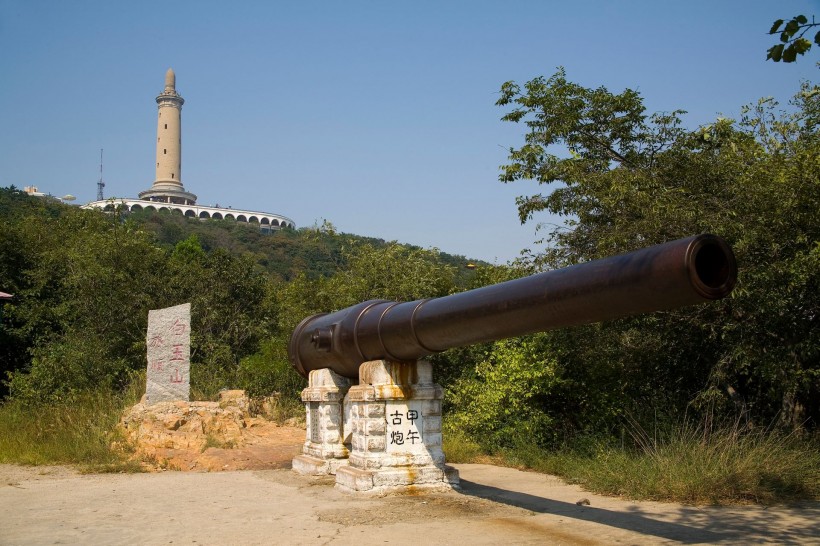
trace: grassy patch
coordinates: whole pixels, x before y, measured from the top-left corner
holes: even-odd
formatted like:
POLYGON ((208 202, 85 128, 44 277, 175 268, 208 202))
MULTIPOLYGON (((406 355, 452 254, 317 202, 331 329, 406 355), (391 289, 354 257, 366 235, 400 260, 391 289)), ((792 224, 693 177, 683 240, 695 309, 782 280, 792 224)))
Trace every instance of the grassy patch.
POLYGON ((442 437, 442 446, 447 462, 456 463, 470 463, 477 462, 485 455, 480 445, 462 433, 457 431, 447 432, 442 437))
POLYGON ((236 443, 232 440, 225 440, 217 436, 211 434, 207 434, 205 443, 201 449, 201 453, 205 451, 209 448, 228 449, 232 449, 236 447, 236 443))
MULTIPOLYGON (((732 425, 715 430, 685 424, 668 434, 651 437, 641 431, 634 433, 635 443, 628 447, 597 441, 556 451, 547 451, 522 441, 516 442, 516 447, 495 452, 503 464, 557 475, 597 493, 623 496, 634 499, 672 501, 690 504, 722 504, 753 503, 768 504, 808 499, 820 499, 820 443, 817 439, 784 434, 776 431, 732 425)), ((456 448, 448 447, 452 441, 444 441, 447 458, 453 462, 479 462, 481 451, 474 442, 455 439, 456 448)))
POLYGON ((78 393, 69 400, 47 405, 32 405, 13 400, 6 402, 0 406, 0 462, 31 465, 56 464, 76 464, 81 466, 81 470, 101 472, 137 471, 137 467, 126 460, 123 454, 111 448, 112 443, 118 440, 114 428, 129 397, 104 391, 78 393))
POLYGON ((304 426, 305 422, 305 404, 298 397, 285 395, 277 392, 269 396, 251 398, 249 411, 252 416, 258 416, 276 423, 281 426, 289 422, 294 423, 300 426, 304 426))
POLYGON ((279 395, 266 398, 269 402, 264 413, 265 417, 282 426, 285 422, 294 418, 302 423, 305 419, 305 404, 300 399, 293 397, 279 395))
POLYGON ((743 427, 736 423, 716 430, 686 424, 665 437, 651 437, 640 430, 633 434, 637 444, 637 449, 605 449, 597 457, 599 470, 588 478, 590 486, 605 493, 625 494, 633 497, 664 500, 670 499, 686 503, 738 503, 749 502, 767 504, 792 500, 820 498, 820 450, 817 441, 766 429, 743 427))

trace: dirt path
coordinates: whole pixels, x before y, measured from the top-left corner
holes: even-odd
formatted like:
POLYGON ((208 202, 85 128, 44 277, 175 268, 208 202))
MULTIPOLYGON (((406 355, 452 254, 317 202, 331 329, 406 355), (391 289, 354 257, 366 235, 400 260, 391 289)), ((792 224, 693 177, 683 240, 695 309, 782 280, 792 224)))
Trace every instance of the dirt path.
POLYGON ((701 508, 650 502, 637 503, 593 495, 548 476, 486 465, 456 465, 462 476, 462 492, 366 498, 348 496, 334 490, 332 478, 314 479, 299 476, 287 469, 211 472, 163 472, 151 474, 80 475, 65 467, 20 467, 0 464, 0 544, 355 544, 378 543, 401 544, 700 544, 746 544, 751 543, 820 544, 820 502, 791 507, 701 508), (589 505, 575 503, 588 498, 589 505))

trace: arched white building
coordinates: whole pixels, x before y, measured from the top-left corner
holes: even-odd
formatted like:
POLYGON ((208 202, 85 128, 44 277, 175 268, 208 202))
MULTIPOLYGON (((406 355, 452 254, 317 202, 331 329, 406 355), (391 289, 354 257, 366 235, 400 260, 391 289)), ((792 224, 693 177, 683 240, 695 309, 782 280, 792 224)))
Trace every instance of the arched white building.
POLYGON ((219 219, 234 220, 240 222, 257 223, 264 232, 284 228, 296 228, 292 219, 277 214, 228 208, 197 206, 196 202, 197 196, 185 190, 181 178, 181 111, 184 100, 175 89, 175 73, 169 68, 166 74, 164 91, 155 99, 158 105, 158 117, 156 151, 156 178, 150 188, 139 193, 139 199, 116 198, 91 202, 81 207, 88 209, 94 208, 106 211, 113 211, 121 207, 130 212, 145 210, 166 210, 179 213, 186 217, 197 218, 202 220, 219 219))
POLYGON ((177 204, 126 198, 112 198, 107 200, 90 202, 82 208, 95 208, 111 212, 121 208, 129 212, 136 212, 146 210, 160 211, 164 210, 181 214, 186 217, 204 220, 232 220, 254 224, 258 224, 262 230, 274 230, 284 228, 296 228, 293 220, 287 217, 271 213, 227 208, 177 204))

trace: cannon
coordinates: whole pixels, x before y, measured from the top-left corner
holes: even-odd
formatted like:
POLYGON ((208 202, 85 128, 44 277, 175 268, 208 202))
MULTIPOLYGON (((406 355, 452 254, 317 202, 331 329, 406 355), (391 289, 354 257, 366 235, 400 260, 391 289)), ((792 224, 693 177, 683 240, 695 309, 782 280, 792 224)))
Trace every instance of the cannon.
POLYGON ((411 362, 446 349, 560 328, 609 320, 637 314, 665 310, 723 298, 731 292, 736 282, 737 268, 732 250, 722 238, 707 233, 658 245, 616 256, 588 262, 443 297, 405 302, 370 300, 333 313, 315 315, 304 319, 292 334, 288 349, 291 365, 306 378, 311 370, 329 368, 341 376, 356 379, 362 362, 383 359, 399 362, 411 362))

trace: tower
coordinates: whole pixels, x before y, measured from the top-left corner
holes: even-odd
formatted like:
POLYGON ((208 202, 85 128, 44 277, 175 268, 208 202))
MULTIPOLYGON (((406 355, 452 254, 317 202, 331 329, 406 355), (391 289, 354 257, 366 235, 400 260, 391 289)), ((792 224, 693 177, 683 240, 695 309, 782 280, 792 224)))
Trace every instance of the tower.
POLYGON ((181 111, 184 100, 175 89, 175 73, 170 67, 166 73, 164 91, 155 98, 158 105, 158 116, 156 154, 156 177, 150 189, 144 191, 139 194, 140 199, 187 205, 194 205, 196 201, 196 195, 186 191, 182 185, 181 174, 181 111))
POLYGON ((97 184, 97 200, 100 201, 104 200, 103 190, 105 186, 103 179, 103 149, 101 149, 100 157, 101 155, 100 164, 100 178, 97 184))

